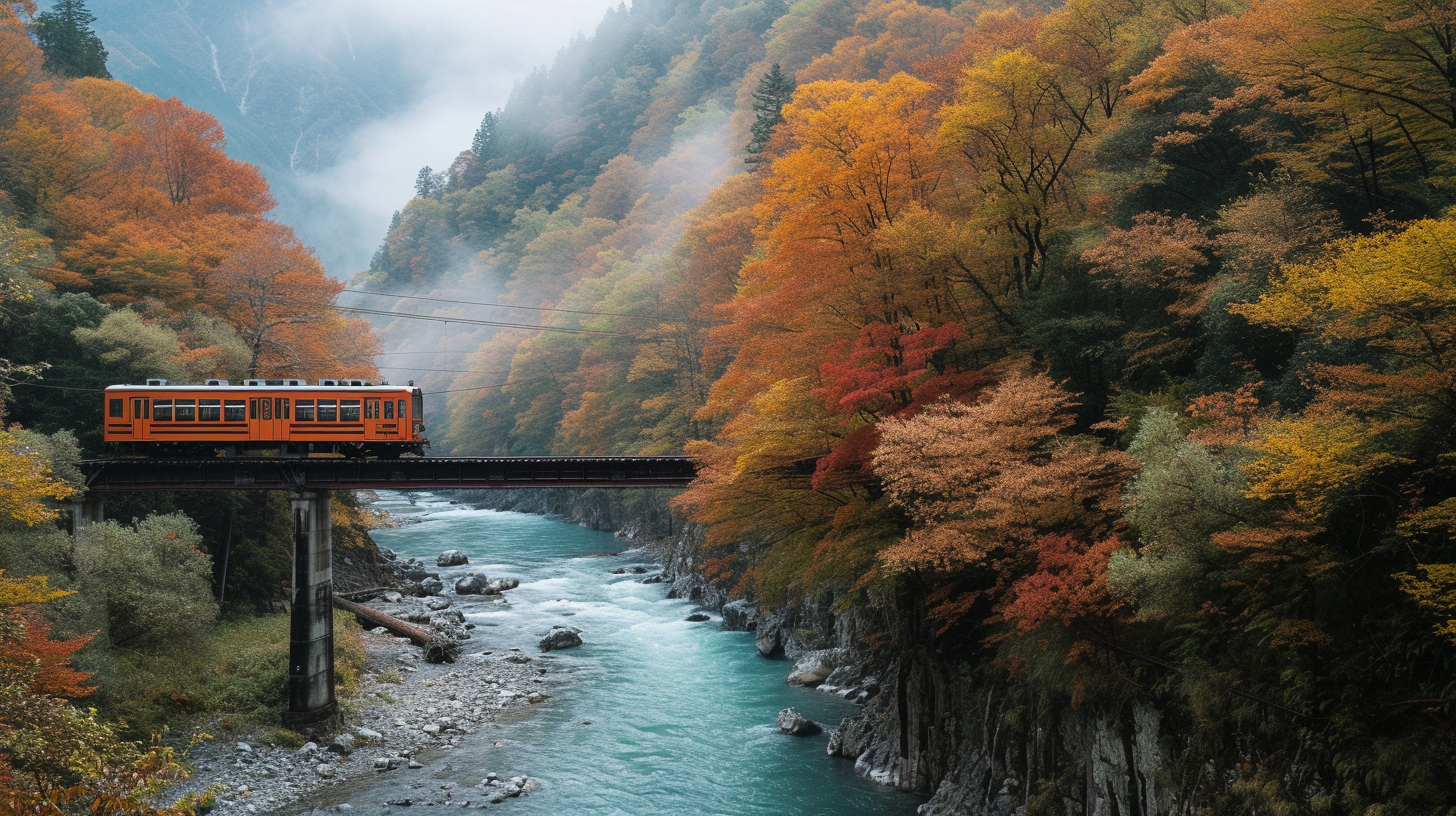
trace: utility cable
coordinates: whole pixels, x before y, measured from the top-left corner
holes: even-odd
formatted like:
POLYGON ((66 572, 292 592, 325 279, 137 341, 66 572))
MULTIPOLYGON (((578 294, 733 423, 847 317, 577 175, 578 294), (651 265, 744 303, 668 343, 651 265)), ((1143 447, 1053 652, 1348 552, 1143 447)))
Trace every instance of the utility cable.
POLYGON ((558 327, 530 324, 525 324, 430 315, 423 315, 385 310, 377 310, 352 307, 335 307, 340 311, 363 314, 421 320, 425 321, 523 329, 548 332, 637 338, 633 333, 558 327))
POLYGON ((662 320, 662 316, 637 314, 541 307, 522 306, 506 304, 457 300, 444 298, 405 295, 382 292, 376 292, 345 288, 344 293, 427 301, 460 305, 469 305, 524 310, 598 316, 608 316, 647 320, 662 320))

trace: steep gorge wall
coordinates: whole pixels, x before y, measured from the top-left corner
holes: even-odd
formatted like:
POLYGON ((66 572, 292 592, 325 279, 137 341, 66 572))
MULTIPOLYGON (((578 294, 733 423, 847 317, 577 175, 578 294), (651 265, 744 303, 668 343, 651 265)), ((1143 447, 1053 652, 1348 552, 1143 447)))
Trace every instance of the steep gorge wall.
POLYGON ((704 579, 698 569, 703 530, 689 524, 675 535, 654 544, 674 593, 723 610, 725 625, 756 629, 758 650, 767 656, 783 653, 791 659, 827 653, 852 681, 879 687, 859 715, 846 720, 830 741, 829 754, 854 762, 859 773, 882 783, 933 796, 920 812, 928 816, 1033 813, 1086 814, 1090 816, 1149 816, 1174 812, 1177 798, 1165 782, 1170 776, 1163 749, 1162 716, 1147 702, 1129 701, 1114 711, 1037 699, 1034 690, 1009 684, 1002 671, 938 653, 924 645, 931 638, 915 631, 924 619, 912 611, 834 611, 834 597, 806 599, 796 606, 759 611, 752 599, 731 599, 704 579), (906 633, 876 650, 865 647, 871 632, 906 633))
POLYGON ((1147 702, 1130 701, 1115 710, 1038 699, 1030 688, 1010 684, 999 669, 939 653, 923 644, 931 640, 913 609, 835 611, 833 596, 807 599, 791 607, 761 610, 752 598, 733 598, 705 579, 700 570, 703 528, 674 519, 663 498, 600 490, 521 490, 460 494, 460 499, 481 507, 553 515, 646 546, 661 563, 673 594, 721 611, 727 627, 755 630, 757 647, 766 658, 784 656, 786 676, 797 659, 807 655, 824 656, 851 682, 879 688, 857 716, 846 720, 830 740, 830 755, 854 762, 859 773, 882 783, 932 796, 921 812, 927 816, 1033 813, 1085 814, 1089 816, 1152 816, 1174 812, 1178 798, 1166 780, 1171 777, 1164 749, 1163 717, 1147 702), (887 645, 871 650, 865 644, 871 632, 902 633, 887 645))

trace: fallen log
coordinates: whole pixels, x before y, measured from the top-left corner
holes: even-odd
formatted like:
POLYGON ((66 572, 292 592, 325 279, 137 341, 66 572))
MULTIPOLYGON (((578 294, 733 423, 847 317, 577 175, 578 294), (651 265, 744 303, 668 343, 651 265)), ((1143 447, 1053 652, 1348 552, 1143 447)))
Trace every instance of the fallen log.
POLYGON ((365 625, 371 628, 382 627, 397 636, 409 638, 415 644, 423 647, 428 645, 434 637, 433 631, 428 628, 417 626, 364 605, 334 595, 333 601, 335 606, 353 614, 365 625))

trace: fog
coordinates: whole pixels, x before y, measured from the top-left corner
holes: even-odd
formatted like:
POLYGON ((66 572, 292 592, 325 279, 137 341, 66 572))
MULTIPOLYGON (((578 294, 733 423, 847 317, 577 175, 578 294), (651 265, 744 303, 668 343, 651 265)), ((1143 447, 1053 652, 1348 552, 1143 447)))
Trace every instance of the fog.
POLYGON ((174 96, 217 117, 226 128, 229 155, 258 165, 269 180, 279 204, 272 217, 290 225, 316 250, 331 274, 346 279, 366 267, 384 235, 392 212, 408 203, 419 168, 445 169, 468 144, 484 113, 504 106, 515 83, 551 61, 574 37, 593 33, 614 0, 421 0, 407 4, 383 0, 93 0, 89 5, 109 54, 108 67, 115 77, 164 98, 174 96))
POLYGON ((314 48, 316 31, 332 29, 342 32, 350 42, 389 40, 413 86, 406 109, 363 124, 346 138, 332 167, 297 175, 303 207, 280 206, 279 220, 293 221, 305 240, 315 245, 335 276, 347 278, 365 267, 386 232, 391 215, 412 197, 415 177, 423 165, 444 170, 469 143, 484 114, 504 105, 514 84, 535 68, 547 64, 574 35, 592 32, 612 3, 605 0, 553 0, 549 4, 524 0, 424 0, 404 6, 390 0, 298 0, 275 14, 286 42, 299 49, 314 48))

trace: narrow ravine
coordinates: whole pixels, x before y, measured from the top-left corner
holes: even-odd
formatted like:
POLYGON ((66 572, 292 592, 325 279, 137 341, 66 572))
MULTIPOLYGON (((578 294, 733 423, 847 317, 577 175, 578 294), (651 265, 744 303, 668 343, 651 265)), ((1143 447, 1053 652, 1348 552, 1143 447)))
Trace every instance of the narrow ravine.
POLYGON ((774 726, 776 712, 790 706, 829 726, 855 708, 839 698, 785 684, 788 663, 759 658, 748 633, 723 632, 715 615, 708 623, 685 620, 695 609, 691 602, 667 598, 666 585, 645 583, 632 568, 652 566, 610 535, 534 515, 470 509, 428 494, 384 494, 379 504, 407 524, 374 533, 381 546, 431 562, 439 551, 458 548, 470 555, 470 566, 440 570, 443 578, 471 570, 522 580, 519 588, 506 593, 510 601, 467 616, 477 626, 465 654, 519 648, 548 668, 546 691, 554 696, 519 719, 494 725, 466 738, 460 747, 423 757, 427 767, 412 773, 365 774, 290 807, 289 812, 347 802, 356 812, 377 812, 385 803, 448 785, 467 790, 491 772, 507 776, 527 774, 541 786, 531 794, 490 807, 514 814, 566 814, 634 816, 696 814, 842 816, 911 814, 922 800, 857 778, 850 763, 825 757, 826 736, 797 738, 781 735, 774 726), (584 646, 541 656, 535 642, 556 623, 580 628, 584 646))

